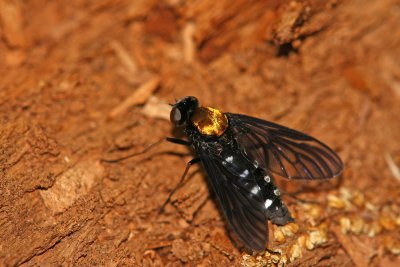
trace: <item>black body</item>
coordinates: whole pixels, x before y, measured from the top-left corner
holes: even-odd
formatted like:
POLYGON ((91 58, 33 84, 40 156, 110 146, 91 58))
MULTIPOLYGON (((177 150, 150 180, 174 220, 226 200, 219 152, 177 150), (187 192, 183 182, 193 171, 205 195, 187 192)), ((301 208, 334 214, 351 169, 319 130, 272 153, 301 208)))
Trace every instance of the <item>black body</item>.
POLYGON ((303 133, 266 121, 243 115, 226 113, 229 123, 227 130, 219 137, 202 135, 191 122, 191 116, 199 105, 197 99, 193 97, 186 97, 175 104, 171 113, 171 120, 178 126, 183 127, 191 145, 200 159, 205 170, 210 184, 215 193, 227 220, 246 248, 255 251, 261 251, 265 249, 268 241, 268 232, 267 223, 269 219, 273 224, 283 225, 293 220, 287 208, 281 199, 279 191, 274 184, 273 174, 292 179, 318 179, 331 178, 340 174, 343 168, 342 161, 330 148, 319 141, 303 133))

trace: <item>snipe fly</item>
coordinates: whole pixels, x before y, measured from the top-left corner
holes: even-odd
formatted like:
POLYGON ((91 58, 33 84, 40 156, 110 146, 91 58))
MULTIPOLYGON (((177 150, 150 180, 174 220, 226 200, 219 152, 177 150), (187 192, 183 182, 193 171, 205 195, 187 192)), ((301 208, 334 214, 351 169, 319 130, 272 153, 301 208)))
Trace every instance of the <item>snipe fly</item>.
POLYGON ((208 177, 208 181, 215 195, 228 222, 247 249, 254 251, 261 251, 266 248, 268 240, 268 220, 277 225, 283 225, 294 220, 288 209, 281 199, 279 190, 274 183, 274 175, 292 179, 328 179, 339 175, 343 169, 343 164, 340 158, 331 148, 314 138, 304 133, 267 121, 244 115, 229 113, 225 113, 213 108, 200 106, 198 99, 192 96, 188 96, 176 102, 172 107, 170 118, 175 127, 182 128, 189 141, 172 138, 163 139, 171 142, 191 146, 197 157, 189 162, 181 179, 183 180, 190 166, 197 162, 201 162, 208 177))

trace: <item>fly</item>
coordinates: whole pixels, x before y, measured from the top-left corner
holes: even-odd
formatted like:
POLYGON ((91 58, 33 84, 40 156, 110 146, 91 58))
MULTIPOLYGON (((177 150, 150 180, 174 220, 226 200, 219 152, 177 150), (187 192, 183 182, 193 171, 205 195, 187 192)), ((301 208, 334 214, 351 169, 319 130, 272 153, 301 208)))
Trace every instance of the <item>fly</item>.
MULTIPOLYGON (((183 180, 191 165, 200 161, 208 177, 209 184, 214 192, 227 221, 247 249, 254 251, 262 251, 266 248, 268 241, 268 221, 278 225, 284 225, 293 220, 287 207, 281 199, 279 190, 274 183, 274 174, 290 179, 327 179, 340 175, 343 169, 343 164, 340 158, 331 148, 314 138, 304 133, 274 123, 249 116, 231 113, 225 113, 213 108, 200 106, 198 99, 192 96, 188 96, 174 103, 170 114, 170 119, 174 126, 183 129, 189 141, 172 138, 166 138, 145 149, 142 153, 164 140, 193 147, 196 157, 189 162, 181 178, 183 180)), ((169 194, 167 202, 175 190, 169 194)))

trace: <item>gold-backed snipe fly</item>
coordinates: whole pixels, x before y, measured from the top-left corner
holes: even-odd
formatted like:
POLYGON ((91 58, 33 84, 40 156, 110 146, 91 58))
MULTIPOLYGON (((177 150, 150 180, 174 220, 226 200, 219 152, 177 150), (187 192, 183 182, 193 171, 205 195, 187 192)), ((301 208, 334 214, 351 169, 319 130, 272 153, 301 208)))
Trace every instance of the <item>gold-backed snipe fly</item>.
POLYGON ((208 177, 209 184, 214 192, 224 214, 229 224, 247 249, 254 251, 261 251, 266 248, 268 240, 268 220, 277 225, 283 225, 294 220, 288 209, 281 199, 279 190, 274 183, 274 174, 291 179, 328 179, 339 175, 343 169, 343 163, 337 154, 325 144, 306 134, 271 122, 244 115, 229 113, 225 113, 213 108, 200 106, 196 97, 188 96, 176 102, 172 107, 170 118, 175 127, 182 128, 189 141, 173 138, 162 139, 175 143, 192 147, 197 157, 189 162, 181 179, 182 181, 191 165, 197 162, 201 162, 208 177))

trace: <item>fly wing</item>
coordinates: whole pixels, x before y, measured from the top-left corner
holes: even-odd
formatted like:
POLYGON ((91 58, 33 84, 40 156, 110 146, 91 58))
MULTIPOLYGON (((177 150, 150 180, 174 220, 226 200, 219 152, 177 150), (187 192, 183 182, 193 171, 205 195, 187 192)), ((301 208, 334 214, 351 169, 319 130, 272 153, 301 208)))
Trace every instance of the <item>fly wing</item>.
MULTIPOLYGON (((206 150, 197 150, 199 156, 209 179, 209 182, 214 191, 223 211, 229 223, 239 238, 245 245, 249 249, 256 251, 261 251, 265 249, 268 241, 268 236, 267 219, 261 190, 256 181, 250 172, 245 172, 246 178, 237 171, 241 166, 236 166, 226 167, 227 162, 215 155, 211 155, 206 150)), ((235 156, 235 158, 232 157, 233 163, 237 162, 239 164, 246 162, 235 156)))
POLYGON ((343 164, 340 158, 333 150, 323 143, 308 135, 292 129, 270 122, 244 115, 227 113, 232 131, 240 146, 250 158, 257 161, 261 167, 265 168, 278 175, 291 179, 318 179, 331 178, 340 174, 343 169, 343 164))

